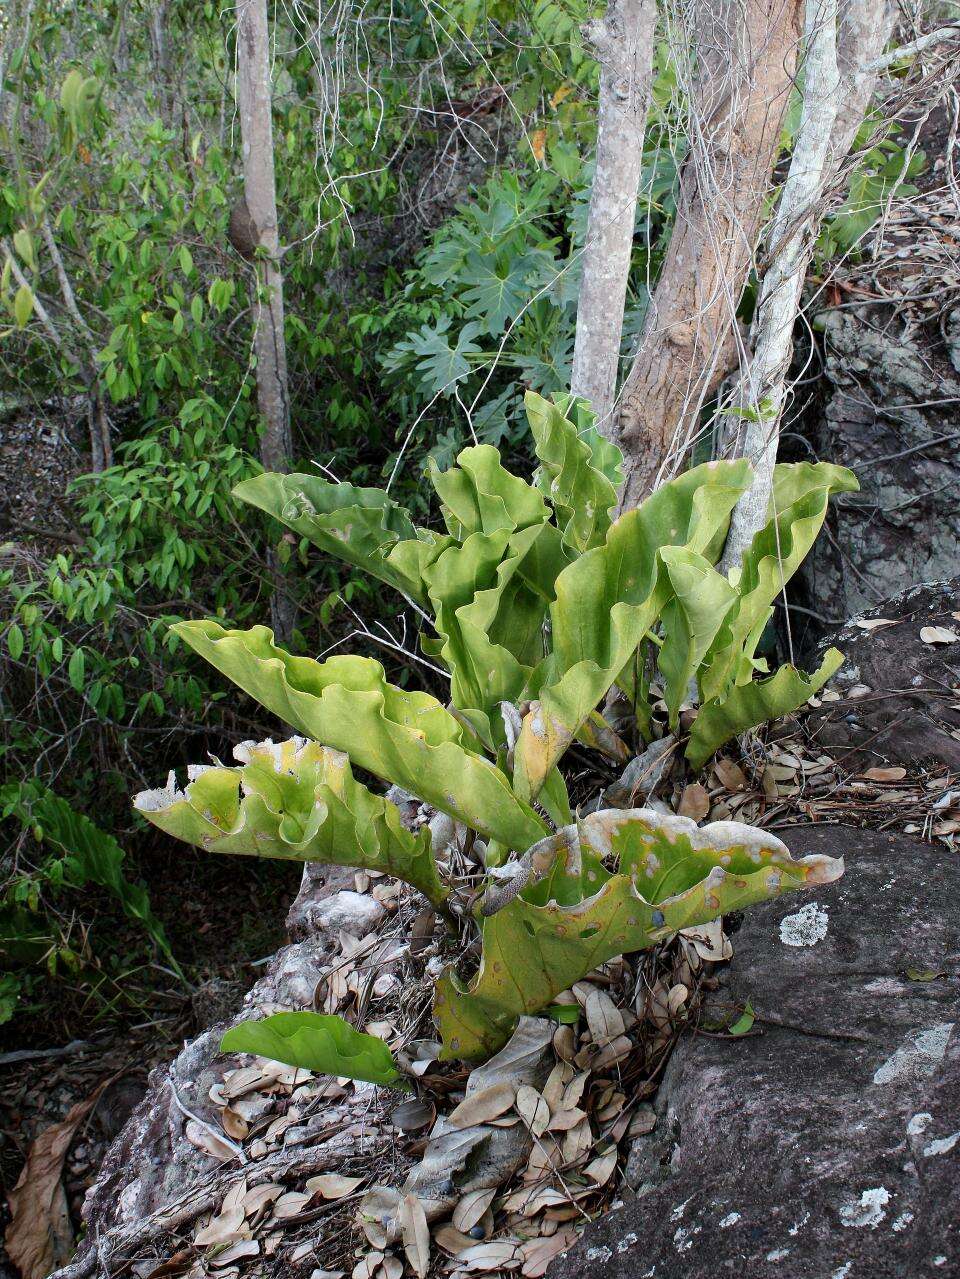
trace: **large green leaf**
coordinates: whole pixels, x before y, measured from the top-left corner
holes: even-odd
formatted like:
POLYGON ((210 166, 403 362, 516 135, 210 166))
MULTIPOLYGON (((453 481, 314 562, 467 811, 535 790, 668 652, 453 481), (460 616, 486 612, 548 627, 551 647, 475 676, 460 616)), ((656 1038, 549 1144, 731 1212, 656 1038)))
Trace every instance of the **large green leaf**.
POLYGON ((479 445, 461 450, 455 467, 442 471, 431 461, 429 471, 431 481, 442 503, 442 513, 449 532, 460 541, 471 534, 479 532, 490 534, 504 529, 510 532, 547 522, 550 513, 540 492, 502 466, 499 451, 491 445, 479 445))
POLYGON ((454 705, 461 709, 478 708, 489 714, 501 701, 519 701, 529 673, 544 654, 544 624, 548 602, 523 574, 524 566, 532 564, 534 543, 554 532, 551 526, 539 524, 511 534, 506 528, 489 534, 476 532, 443 553, 425 573, 429 597, 436 613, 436 627, 443 642, 433 649, 452 673, 451 695, 454 705))
POLYGON ((827 652, 818 670, 808 675, 788 664, 781 667, 769 678, 732 686, 725 696, 704 702, 694 723, 686 750, 686 756, 695 768, 703 765, 720 746, 731 738, 763 723, 789 714, 798 709, 829 680, 842 664, 844 655, 832 647, 827 652))
POLYGON ((731 683, 743 684, 751 679, 755 669, 754 654, 776 599, 810 550, 825 520, 830 493, 855 489, 859 486, 851 471, 831 464, 784 464, 775 468, 773 500, 777 512, 756 536, 744 556, 735 583, 739 598, 735 607, 729 611, 707 655, 700 681, 702 700, 709 701, 722 696, 731 683))
POLYGON ((310 1012, 279 1012, 259 1021, 242 1022, 228 1030, 221 1041, 221 1051, 254 1054, 313 1072, 354 1079, 406 1090, 409 1086, 398 1070, 388 1046, 375 1036, 359 1032, 341 1017, 310 1012))
POLYGON ((346 754, 298 737, 282 742, 247 743, 234 749, 241 767, 198 767, 190 770, 191 780, 182 793, 169 782, 165 789, 143 792, 134 799, 134 806, 155 825, 176 838, 213 852, 337 864, 388 873, 416 887, 435 905, 441 905, 448 893, 439 878, 427 828, 414 835, 403 826, 397 806, 355 780, 346 754))
POLYGON ((843 872, 843 861, 815 854, 796 861, 774 835, 739 823, 720 822, 700 828, 687 819, 640 809, 600 811, 544 841, 519 861, 503 868, 502 876, 513 871, 515 884, 495 885, 483 927, 483 949, 479 970, 466 985, 449 968, 439 982, 435 1008, 446 1057, 484 1058, 505 1043, 521 1015, 536 1012, 600 964, 616 956, 651 946, 682 929, 795 889, 831 882, 843 872), (611 875, 602 864, 611 858, 618 869, 611 875), (517 882, 524 886, 511 896, 517 882))
POLYGON ((553 505, 558 526, 566 543, 577 551, 584 551, 601 544, 610 526, 610 515, 617 502, 617 489, 622 479, 621 470, 622 456, 616 446, 605 440, 596 429, 594 415, 587 410, 585 404, 568 396, 555 395, 552 403, 532 391, 525 394, 525 406, 540 465, 536 480, 553 505))
POLYGON ((265 473, 239 483, 232 491, 234 496, 266 512, 329 554, 366 571, 424 604, 422 581, 408 554, 395 564, 387 558, 398 542, 414 541, 421 556, 446 545, 447 539, 441 539, 414 526, 407 511, 380 489, 355 487, 346 483, 332 483, 314 475, 265 473))
POLYGON ((515 752, 514 787, 523 798, 535 797, 544 779, 586 719, 629 662, 641 640, 671 598, 671 585, 659 552, 665 546, 682 546, 708 558, 722 543, 733 507, 750 480, 750 467, 745 461, 705 463, 663 486, 636 509, 624 514, 611 526, 603 544, 583 554, 558 576, 550 613, 553 650, 531 683, 534 699, 524 722, 515 752))
POLYGON ((660 552, 673 594, 661 614, 662 642, 658 657, 659 668, 664 677, 664 697, 668 710, 671 731, 677 731, 681 703, 688 697, 690 684, 711 644, 738 596, 734 587, 703 557, 684 547, 666 547, 660 552))
POLYGON ((229 631, 211 620, 177 623, 172 629, 199 654, 268 709, 308 738, 347 753, 355 764, 406 789, 488 837, 513 848, 526 848, 543 835, 543 824, 531 808, 514 797, 507 778, 478 752, 479 744, 442 704, 425 692, 402 690, 388 682, 378 661, 340 654, 320 663, 312 659, 292 656, 274 644, 272 632, 266 627, 229 631))

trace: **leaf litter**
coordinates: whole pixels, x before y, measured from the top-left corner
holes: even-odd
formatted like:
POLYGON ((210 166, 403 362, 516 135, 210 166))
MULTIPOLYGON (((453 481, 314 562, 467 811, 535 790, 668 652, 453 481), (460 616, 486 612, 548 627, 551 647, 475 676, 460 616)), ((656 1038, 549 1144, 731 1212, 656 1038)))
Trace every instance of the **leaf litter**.
MULTIPOLYGON (((373 895, 388 911, 378 928, 359 939, 344 930, 315 993, 314 1007, 341 1014, 385 1040, 417 1087, 408 1099, 372 1085, 320 1076, 259 1058, 223 1057, 223 1074, 204 1099, 189 1099, 188 1138, 207 1155, 222 1193, 214 1207, 126 1261, 136 1279, 214 1275, 221 1279, 263 1279, 292 1274, 319 1279, 396 1279, 495 1274, 536 1279, 618 1195, 628 1145, 657 1125, 651 1100, 672 1046, 684 1028, 697 1026, 701 992, 716 985, 712 966, 730 959, 733 949, 720 921, 687 929, 669 944, 606 964, 556 998, 553 1021, 541 1017, 537 1054, 520 1046, 499 1077, 441 1062, 430 1016, 433 981, 455 947, 412 889, 366 873, 356 875, 356 890, 373 895), (435 1197, 430 1177, 450 1182, 440 1200, 435 1197)), ((859 773, 806 738, 801 722, 786 722, 718 758, 694 784, 674 760, 646 800, 711 821, 733 818, 773 829, 800 820, 906 828, 953 845, 960 826, 960 781, 945 769, 933 774, 878 764, 859 773)), ((723 1033, 752 1033, 752 1009, 737 1009, 723 1033)), ((593 793, 611 778, 584 777, 581 784, 593 793)))

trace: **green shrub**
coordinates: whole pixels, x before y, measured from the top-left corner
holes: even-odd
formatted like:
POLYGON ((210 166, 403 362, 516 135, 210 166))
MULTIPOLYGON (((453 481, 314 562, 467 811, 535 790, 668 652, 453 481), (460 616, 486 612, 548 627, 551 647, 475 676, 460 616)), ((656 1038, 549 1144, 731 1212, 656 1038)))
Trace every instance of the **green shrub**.
MULTIPOLYGON (((776 837, 734 822, 704 827, 650 810, 602 811, 574 820, 559 762, 575 738, 622 758, 627 750, 596 712, 615 682, 636 699, 640 724, 651 718, 640 660, 645 645, 655 645, 673 725, 693 677, 704 701, 685 748, 695 765, 736 732, 795 708, 821 686, 840 662, 833 650, 812 677, 787 667, 758 682, 756 646, 776 596, 817 535, 830 492, 856 486, 843 468, 808 464, 778 467, 770 524, 756 536, 739 573, 726 580, 716 569, 732 510, 751 478, 746 462, 709 462, 669 482, 637 509, 611 522, 621 459, 579 402, 529 395, 527 408, 539 466, 532 484, 507 471, 488 444, 463 450, 454 468, 432 471, 446 533, 421 527, 383 492, 296 475, 263 475, 241 483, 235 492, 351 566, 364 568, 412 602, 433 624, 422 651, 450 674, 450 703, 388 683, 379 662, 345 654, 317 662, 278 649, 267 627, 230 631, 214 621, 180 622, 174 630, 196 652, 304 737, 237 749, 238 768, 194 767, 184 793, 171 786, 139 795, 135 806, 162 830, 211 851, 345 863, 389 872, 414 886, 443 911, 460 914, 463 905, 428 834, 405 831, 395 806, 357 781, 350 764, 409 791, 474 832, 488 874, 481 912, 482 960, 469 983, 449 969, 439 980, 435 1009, 446 1057, 483 1058, 504 1044, 521 1014, 535 1012, 607 958, 655 944, 678 930, 790 890, 836 878, 843 865, 823 856, 794 861, 776 837)), ((298 1022, 300 1065, 309 1028, 298 1022)), ((328 1060, 331 1045, 324 1038, 315 1061, 328 1060)))

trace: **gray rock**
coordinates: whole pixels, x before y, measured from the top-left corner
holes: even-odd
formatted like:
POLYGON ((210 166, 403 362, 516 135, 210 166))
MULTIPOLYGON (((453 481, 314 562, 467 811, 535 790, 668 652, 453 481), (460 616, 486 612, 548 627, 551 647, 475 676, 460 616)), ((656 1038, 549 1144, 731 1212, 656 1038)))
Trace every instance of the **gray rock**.
POLYGON ((960 698, 952 691, 960 679, 960 644, 932 645, 920 639, 924 626, 939 626, 960 634, 960 578, 951 581, 918 585, 869 611, 865 616, 893 621, 897 624, 866 630, 852 622, 827 636, 821 643, 821 651, 832 644, 845 654, 845 663, 830 685, 844 696, 841 702, 826 702, 806 717, 805 724, 816 740, 829 749, 856 749, 856 758, 848 757, 849 764, 895 760, 910 766, 933 759, 954 769, 960 768, 960 698), (851 699, 846 695, 859 684, 871 692, 851 699))
POLYGON ((861 482, 861 493, 841 494, 831 504, 831 535, 822 534, 803 571, 809 603, 816 611, 837 617, 849 616, 917 583, 954 576, 960 556, 960 506, 955 499, 960 476, 958 397, 960 382, 947 345, 933 325, 908 332, 894 308, 865 304, 823 312, 826 399, 822 417, 812 429, 812 442, 819 457, 852 467, 861 482))
POLYGON ((960 862, 914 839, 837 827, 803 827, 786 833, 793 853, 842 852, 848 861, 845 878, 808 896, 786 897, 750 912, 733 938, 735 957, 725 972, 709 1013, 731 1017, 749 1000, 758 1014, 754 1033, 742 1038, 689 1036, 675 1050, 656 1100, 658 1126, 638 1141, 630 1162, 635 1199, 588 1227, 578 1245, 551 1266, 550 1279, 715 1279, 719 1275, 789 1279, 909 1279, 960 1274, 960 1177, 960 1010, 956 993, 960 972, 960 862))
POLYGON ((350 890, 342 890, 316 903, 311 907, 308 917, 311 931, 322 931, 335 932, 342 929, 358 937, 363 936, 374 930, 387 914, 385 907, 373 897, 350 890))

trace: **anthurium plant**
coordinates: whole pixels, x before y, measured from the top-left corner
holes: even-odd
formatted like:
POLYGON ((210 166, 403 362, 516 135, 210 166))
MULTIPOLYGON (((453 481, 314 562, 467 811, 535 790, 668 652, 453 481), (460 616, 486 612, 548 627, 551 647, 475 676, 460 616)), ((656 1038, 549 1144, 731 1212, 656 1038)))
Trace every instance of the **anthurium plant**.
MULTIPOLYGON (((431 471, 445 531, 419 527, 386 493, 301 475, 265 474, 239 484, 235 496, 264 510, 328 554, 369 572, 412 602, 433 625, 422 649, 450 674, 449 700, 391 685, 378 661, 346 654, 318 661, 284 652, 266 627, 230 631, 213 621, 184 622, 174 628, 187 645, 302 736, 237 748, 237 767, 193 767, 183 792, 175 784, 137 796, 136 808, 169 834, 211 851, 336 863, 390 873, 416 888, 442 913, 463 911, 430 830, 408 831, 395 804, 355 778, 352 765, 411 793, 472 832, 487 882, 475 922, 482 938, 482 959, 472 976, 446 970, 438 984, 434 1011, 447 1057, 482 1061, 505 1043, 521 1015, 538 1011, 580 978, 613 956, 650 947, 679 930, 792 890, 830 881, 842 873, 842 862, 821 855, 795 860, 774 835, 731 821, 700 827, 684 818, 640 808, 573 814, 559 763, 573 740, 623 762, 631 753, 597 710, 615 684, 633 701, 641 731, 650 731, 651 670, 657 666, 672 729, 695 682, 701 704, 684 748, 691 766, 701 766, 729 737, 799 707, 832 675, 842 657, 832 649, 812 676, 785 665, 771 676, 756 651, 776 597, 809 550, 824 520, 830 493, 857 488, 851 472, 825 463, 778 466, 768 520, 734 574, 717 571, 732 509, 752 478, 744 460, 703 464, 667 483, 638 508, 612 520, 622 460, 580 401, 527 395, 527 411, 539 465, 530 483, 506 469, 492 446, 466 448, 449 471, 431 471)), ((269 1053, 297 1065, 389 1083, 401 1082, 388 1056, 327 1016, 285 1013, 230 1031, 229 1048, 269 1053)))

